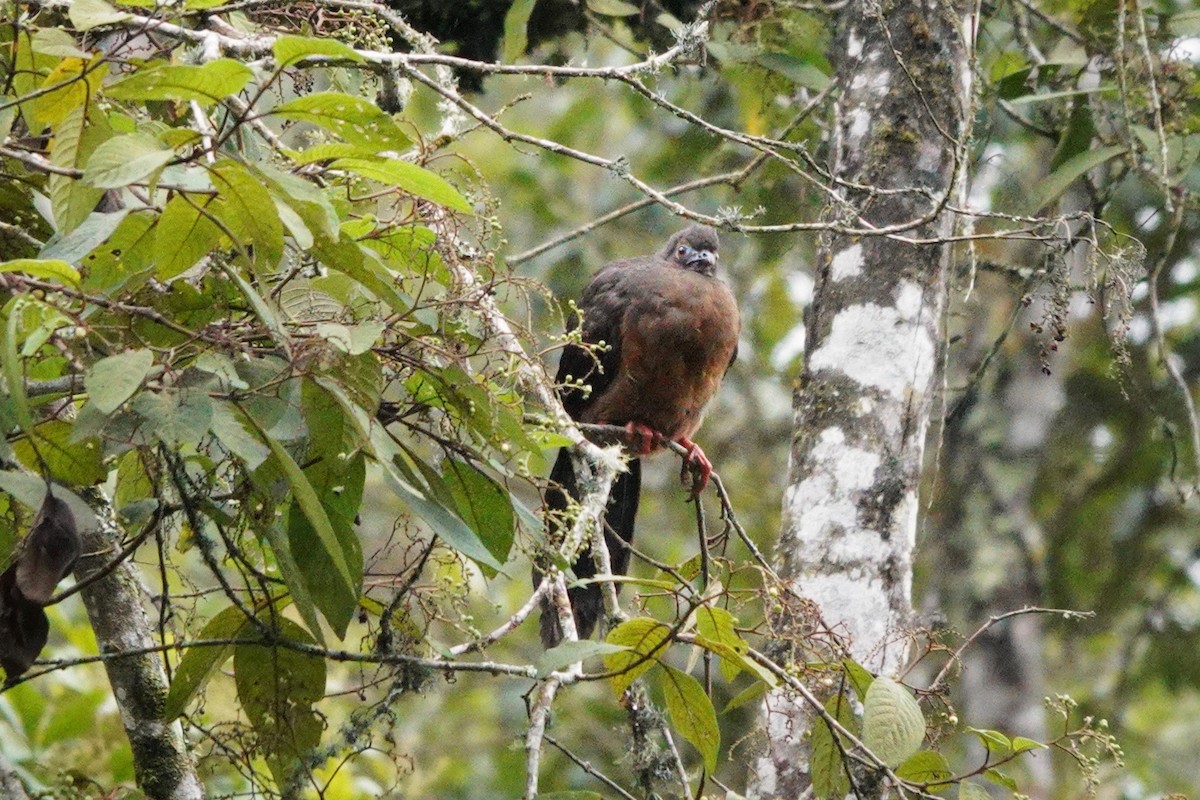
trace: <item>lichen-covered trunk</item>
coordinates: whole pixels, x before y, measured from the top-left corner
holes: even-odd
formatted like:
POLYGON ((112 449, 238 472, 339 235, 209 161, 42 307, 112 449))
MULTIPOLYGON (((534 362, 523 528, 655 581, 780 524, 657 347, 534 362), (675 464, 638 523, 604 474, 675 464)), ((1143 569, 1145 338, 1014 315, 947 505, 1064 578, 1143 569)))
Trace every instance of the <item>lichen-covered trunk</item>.
MULTIPOLYGON (((826 627, 841 637, 855 659, 874 672, 893 673, 905 660, 911 603, 912 558, 919 507, 918 493, 927 428, 942 374, 940 345, 951 245, 943 241, 953 232, 954 216, 945 206, 956 205, 970 110, 969 54, 973 47, 974 20, 959 3, 946 0, 919 2, 849 3, 842 24, 837 78, 840 90, 831 145, 831 169, 838 199, 826 210, 826 218, 843 230, 870 228, 888 232, 863 236, 832 232, 821 241, 819 279, 807 319, 806 362, 795 398, 795 427, 777 556, 777 570, 798 594, 812 600, 826 627)), ((812 717, 793 694, 773 692, 764 703, 767 746, 757 764, 753 796, 796 798, 810 785, 807 733, 812 717)))
MULTIPOLYGON (((151 800, 203 800, 205 794, 185 745, 179 723, 162 719, 167 691, 167 678, 159 656, 153 650, 156 642, 145 611, 137 568, 127 559, 106 576, 88 585, 81 594, 102 655, 108 656, 104 663, 123 725, 131 746, 138 788, 151 800)), ((99 526, 81 531, 84 555, 76 569, 77 579, 82 582, 105 567, 119 547, 121 532, 114 519, 111 507, 98 491, 86 495, 99 520, 99 526)))

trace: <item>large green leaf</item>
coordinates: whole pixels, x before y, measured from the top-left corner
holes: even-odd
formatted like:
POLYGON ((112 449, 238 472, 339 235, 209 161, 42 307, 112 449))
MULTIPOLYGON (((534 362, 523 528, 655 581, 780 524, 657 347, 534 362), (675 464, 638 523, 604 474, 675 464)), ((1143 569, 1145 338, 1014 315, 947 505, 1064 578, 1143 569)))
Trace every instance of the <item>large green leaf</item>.
POLYGON ((922 784, 932 784, 944 782, 952 778, 953 773, 945 756, 935 751, 925 750, 916 753, 903 762, 896 770, 897 777, 922 784))
POLYGON ((320 56, 361 63, 364 59, 348 45, 335 39, 284 35, 278 37, 272 46, 277 66, 282 69, 290 66, 310 56, 320 56))
POLYGON ((82 179, 99 188, 119 188, 140 181, 161 168, 175 156, 174 151, 166 147, 155 137, 145 133, 134 133, 116 136, 101 143, 90 156, 82 179))
POLYGON ((1086 151, 1068 159, 1043 180, 1034 194, 1036 199, 1029 209, 1034 213, 1045 208, 1060 197, 1075 181, 1092 169, 1126 152, 1127 148, 1117 145, 1086 151))
POLYGON ((90 401, 104 414, 109 414, 115 411, 137 391, 152 368, 154 363, 153 353, 147 349, 134 349, 101 359, 93 364, 85 375, 85 387, 88 392, 90 401))
POLYGON ((220 229, 209 215, 208 207, 213 201, 212 196, 194 196, 186 199, 177 195, 168 202, 155 227, 154 253, 156 265, 156 277, 167 282, 193 267, 200 259, 210 254, 216 247, 222 236, 220 229))
POLYGON ((525 52, 528 40, 527 31, 529 20, 537 0, 514 0, 504 18, 503 61, 509 63, 513 62, 525 52))
POLYGON ((222 401, 214 404, 210 428, 222 445, 245 464, 246 468, 252 471, 258 468, 270 454, 270 450, 248 429, 243 411, 230 403, 222 401))
POLYGON ((371 432, 373 449, 384 468, 385 479, 395 492, 432 530, 446 544, 477 562, 498 572, 503 567, 480 540, 476 533, 452 511, 437 499, 438 492, 429 486, 428 480, 437 475, 423 476, 414 464, 410 463, 410 456, 399 449, 387 438, 381 427, 375 426, 371 432))
POLYGON ((317 539, 334 567, 331 577, 335 577, 342 582, 345 590, 357 597, 359 586, 346 560, 341 544, 317 493, 299 466, 283 446, 274 438, 268 435, 253 418, 249 418, 274 455, 292 491, 294 500, 317 534, 317 539))
MULTIPOLYGON (((709 640, 722 643, 740 654, 746 652, 750 646, 736 631, 736 620, 730 612, 720 607, 705 605, 698 608, 695 613, 697 628, 701 635, 709 640)), ((726 680, 732 681, 742 669, 740 659, 721 658, 721 671, 726 680)))
MULTIPOLYGON (((166 698, 163 719, 168 722, 177 718, 186 708, 191 701, 204 687, 215 670, 223 664, 233 653, 233 645, 189 647, 177 666, 166 698)), ((241 638, 246 630, 251 627, 251 623, 237 606, 229 606, 209 620, 197 636, 197 640, 235 640, 241 638)))
POLYGON ((720 733, 714 708, 702 685, 691 675, 664 664, 660 682, 667 710, 673 724, 683 737, 701 753, 707 770, 710 774, 716 770, 720 744, 720 733))
POLYGON ((81 278, 79 272, 69 264, 64 261, 56 259, 17 259, 0 263, 0 273, 21 273, 37 278, 49 278, 78 288, 81 278))
POLYGON ((537 662, 538 678, 545 678, 556 670, 592 657, 606 655, 624 651, 629 648, 605 642, 586 640, 562 641, 559 645, 544 652, 537 662))
POLYGON ((283 251, 283 227, 273 199, 261 181, 255 178, 238 162, 226 158, 211 169, 213 184, 219 193, 218 200, 211 208, 230 230, 242 247, 252 245, 254 262, 273 269, 278 263, 283 251))
POLYGON ((72 440, 73 427, 70 423, 60 420, 51 420, 35 426, 32 438, 25 436, 12 443, 13 453, 20 462, 32 471, 41 472, 43 462, 50 477, 69 486, 82 487, 92 486, 105 481, 108 471, 103 462, 103 449, 100 441, 92 436, 77 442, 72 440))
POLYGON ((69 16, 72 24, 76 30, 85 31, 98 26, 118 23, 131 18, 128 13, 118 11, 104 0, 73 0, 68 9, 69 16))
POLYGON ((863 724, 863 744, 888 766, 897 767, 917 751, 925 737, 926 725, 920 707, 908 689, 891 679, 882 676, 876 678, 868 689, 864 703, 863 724))
POLYGON ((331 131, 350 143, 373 147, 375 151, 384 150, 400 151, 410 145, 411 141, 397 125, 393 119, 374 104, 360 97, 336 92, 320 92, 292 99, 269 112, 283 118, 309 122, 331 131))
MULTIPOLYGON (((94 132, 89 132, 87 108, 82 104, 67 111, 54 129, 55 134, 50 153, 50 161, 54 166, 66 169, 78 169, 85 164, 91 152, 100 142, 105 134, 97 127, 94 132)), ((67 175, 55 173, 47 178, 47 189, 51 202, 56 230, 61 235, 71 231, 83 222, 96 206, 104 191, 67 175)))
MULTIPOLYGON (((832 726, 822 718, 813 720, 811 736, 811 769, 813 793, 816 800, 840 800, 848 795, 850 786, 847 769, 832 726)), ((825 702, 824 709, 844 728, 852 733, 856 732, 857 722, 849 698, 840 692, 825 702)))
MULTIPOLYGON (((234 671, 238 698, 256 734, 257 742, 277 782, 285 784, 294 771, 302 766, 301 759, 319 743, 323 726, 313 707, 325 694, 326 664, 323 658, 289 648, 265 643, 261 645, 239 644, 234 648, 234 671)), ((278 616, 274 621, 279 639, 308 644, 312 643, 311 637, 295 623, 278 616)))
POLYGON ((222 58, 200 65, 157 65, 143 68, 107 88, 104 94, 115 99, 138 101, 158 100, 195 101, 205 107, 242 90, 253 77, 253 72, 245 65, 233 59, 222 58))
POLYGON ((472 213, 472 207, 460 193, 442 177, 422 167, 397 159, 375 159, 343 158, 332 163, 334 169, 343 169, 384 184, 398 187, 413 195, 436 203, 450 209, 466 213, 472 213))
POLYGON ((469 464, 455 459, 447 459, 444 463, 442 475, 454 499, 459 516, 472 528, 497 561, 504 563, 507 559, 514 539, 515 521, 512 503, 508 492, 494 480, 469 464))
MULTIPOLYGON (((51 260, 60 260, 69 264, 80 263, 98 246, 111 237, 130 213, 130 209, 121 209, 112 213, 93 212, 74 230, 62 236, 56 236, 46 243, 38 255, 40 259, 51 260)), ((148 218, 148 214, 136 215, 143 219, 148 218)), ((93 263, 88 263, 89 270, 93 268, 93 263)))
POLYGON ((618 673, 611 678, 612 686, 618 697, 639 677, 655 665, 665 652, 664 646, 669 638, 671 630, 669 626, 649 617, 639 617, 622 623, 608 633, 605 640, 609 644, 622 646, 629 649, 605 656, 604 662, 606 671, 618 673))

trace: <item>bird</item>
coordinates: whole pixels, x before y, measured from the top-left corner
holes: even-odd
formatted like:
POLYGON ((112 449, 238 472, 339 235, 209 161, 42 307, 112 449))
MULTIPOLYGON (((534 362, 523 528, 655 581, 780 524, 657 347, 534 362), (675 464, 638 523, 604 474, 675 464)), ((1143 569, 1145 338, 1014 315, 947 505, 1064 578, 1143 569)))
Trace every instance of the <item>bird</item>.
MULTIPOLYGON (((628 568, 641 484, 641 459, 675 441, 688 450, 682 474, 693 471, 692 495, 697 498, 712 474, 712 464, 691 438, 701 425, 705 409, 736 358, 741 316, 731 289, 715 275, 719 243, 716 231, 705 225, 692 225, 675 233, 655 255, 623 259, 603 265, 584 290, 579 304, 582 320, 573 314, 567 325, 579 331, 581 344, 569 343, 563 350, 556 378, 565 411, 576 422, 625 426, 633 456, 613 481, 604 515, 604 532, 613 574, 624 574, 628 568)), ((551 527, 579 493, 569 449, 561 448, 554 463, 544 501, 551 527)), ((600 584, 593 583, 568 589, 579 639, 590 638, 603 609, 600 584)), ((543 596, 540 633, 543 645, 550 649, 561 642, 562 633, 553 603, 543 596)), ((572 567, 580 581, 595 577, 596 569, 590 548, 585 547, 572 567)), ((541 579, 541 570, 534 568, 535 586, 541 579)))

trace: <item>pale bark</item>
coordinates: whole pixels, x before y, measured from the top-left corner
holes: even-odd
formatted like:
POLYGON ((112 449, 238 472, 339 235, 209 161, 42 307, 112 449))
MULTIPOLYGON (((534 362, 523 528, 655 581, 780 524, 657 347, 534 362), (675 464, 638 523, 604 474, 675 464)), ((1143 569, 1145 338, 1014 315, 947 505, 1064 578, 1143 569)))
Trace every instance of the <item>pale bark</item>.
MULTIPOLYGON (((934 240, 952 233, 953 218, 942 206, 954 199, 969 116, 971 30, 967 11, 951 1, 848 4, 842 26, 836 114, 830 171, 842 185, 827 217, 858 219, 877 227, 922 221, 899 236, 856 238, 833 234, 821 242, 819 279, 807 319, 806 363, 795 399, 795 429, 777 558, 778 572, 796 593, 813 601, 825 626, 839 634, 853 657, 875 673, 895 673, 907 655, 906 626, 910 623, 912 563, 925 437, 941 376, 942 322, 951 246, 939 242, 915 244, 904 239, 934 240)), ((806 706, 785 692, 772 692, 764 703, 767 749, 757 762, 753 796, 797 798, 810 784, 806 734, 812 719, 806 706)))
MULTIPOLYGON (((104 664, 132 751, 138 787, 152 800, 202 800, 205 795, 185 746, 180 724, 163 720, 163 711, 168 687, 166 674, 159 656, 151 652, 123 657, 112 657, 120 653, 155 647, 156 642, 143 602, 140 580, 135 566, 127 559, 105 577, 87 586, 81 593, 102 655, 108 656, 104 664)), ((99 525, 81 530, 84 555, 76 569, 77 580, 83 581, 104 567, 119 549, 121 533, 106 499, 96 491, 86 495, 99 520, 99 525)))

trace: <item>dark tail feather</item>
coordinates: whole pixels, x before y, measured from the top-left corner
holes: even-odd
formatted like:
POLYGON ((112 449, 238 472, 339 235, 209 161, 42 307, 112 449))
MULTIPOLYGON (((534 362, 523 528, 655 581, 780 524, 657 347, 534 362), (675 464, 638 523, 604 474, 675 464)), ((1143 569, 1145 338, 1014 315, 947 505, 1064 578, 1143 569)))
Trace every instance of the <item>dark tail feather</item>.
MULTIPOLYGON (((640 493, 641 471, 640 459, 628 461, 626 472, 619 473, 613 482, 605 512, 605 537, 614 574, 626 574, 631 552, 625 545, 632 542, 640 493)), ((553 512, 562 512, 568 506, 568 495, 575 499, 579 495, 569 451, 561 448, 550 475, 551 485, 546 494, 545 503, 552 526, 556 517, 553 512)), ((590 637, 603 610, 602 590, 599 583, 568 589, 579 639, 586 639, 590 637)), ((546 648, 554 647, 561 641, 562 635, 553 603, 547 598, 542 598, 541 639, 546 648)), ((584 579, 593 577, 596 572, 590 547, 585 547, 572 567, 577 578, 584 579)), ((534 573, 535 586, 540 581, 541 574, 535 566, 534 573)))

